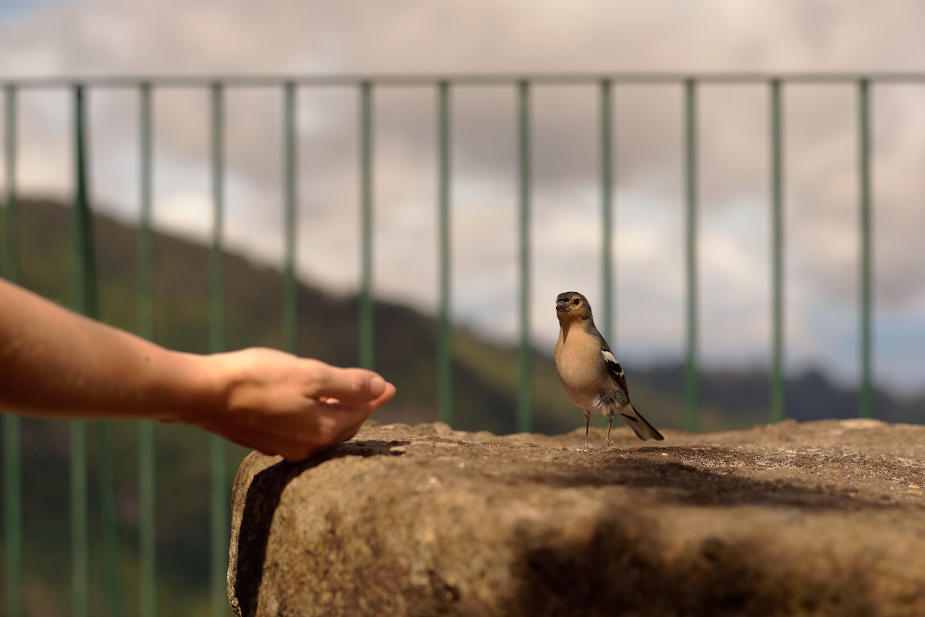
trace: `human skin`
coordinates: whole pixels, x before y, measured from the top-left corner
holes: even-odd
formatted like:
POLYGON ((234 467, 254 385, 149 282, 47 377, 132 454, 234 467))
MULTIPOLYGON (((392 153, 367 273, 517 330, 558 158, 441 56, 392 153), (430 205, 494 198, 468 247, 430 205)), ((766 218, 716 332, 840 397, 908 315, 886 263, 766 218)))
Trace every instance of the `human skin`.
POLYGON ((22 414, 64 418, 144 418, 195 425, 247 447, 297 462, 354 436, 366 417, 393 398, 396 388, 374 372, 356 368, 337 368, 314 359, 302 358, 271 349, 253 348, 220 354, 202 355, 169 350, 126 332, 78 315, 0 278, 0 408, 22 414))

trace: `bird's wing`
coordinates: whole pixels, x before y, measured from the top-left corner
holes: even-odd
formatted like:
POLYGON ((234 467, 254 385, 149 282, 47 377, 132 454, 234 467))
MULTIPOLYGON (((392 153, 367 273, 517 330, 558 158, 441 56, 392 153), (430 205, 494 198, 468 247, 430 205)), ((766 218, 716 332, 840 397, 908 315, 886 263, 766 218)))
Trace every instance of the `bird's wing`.
POLYGON ((625 375, 620 364, 612 352, 607 347, 605 342, 601 351, 605 367, 608 374, 617 384, 621 390, 625 393, 628 399, 629 393, 625 375))
POLYGON ((621 407, 629 404, 629 392, 624 372, 619 362, 611 350, 606 340, 593 323, 590 323, 589 333, 596 338, 599 343, 601 356, 607 374, 611 377, 618 387, 616 392, 606 394, 605 398, 611 399, 615 393, 616 395, 615 399, 611 401, 621 407))

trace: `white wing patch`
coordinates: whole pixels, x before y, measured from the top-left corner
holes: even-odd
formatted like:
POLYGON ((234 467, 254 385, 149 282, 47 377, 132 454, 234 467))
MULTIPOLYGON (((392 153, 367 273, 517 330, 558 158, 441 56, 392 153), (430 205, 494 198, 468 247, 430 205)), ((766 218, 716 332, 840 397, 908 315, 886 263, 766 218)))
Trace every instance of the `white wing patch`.
POLYGON ((612 415, 614 411, 624 407, 629 403, 629 398, 627 393, 624 388, 624 374, 621 366, 612 352, 603 348, 601 352, 603 360, 608 372, 613 379, 608 379, 609 385, 604 392, 601 392, 596 399, 595 406, 599 408, 603 414, 609 413, 612 415))
POLYGON ((616 373, 622 376, 623 375, 623 371, 621 366, 611 351, 606 350, 602 350, 602 356, 606 364, 609 364, 614 369, 616 373))

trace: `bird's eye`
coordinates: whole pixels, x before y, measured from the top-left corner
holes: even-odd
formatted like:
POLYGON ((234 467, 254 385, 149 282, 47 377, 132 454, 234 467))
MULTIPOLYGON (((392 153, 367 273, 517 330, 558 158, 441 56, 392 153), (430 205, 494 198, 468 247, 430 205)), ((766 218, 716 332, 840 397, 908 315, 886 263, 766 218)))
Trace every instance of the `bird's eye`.
POLYGON ((579 298, 575 298, 572 300, 572 304, 577 306, 578 305, 580 304, 580 300, 579 298))

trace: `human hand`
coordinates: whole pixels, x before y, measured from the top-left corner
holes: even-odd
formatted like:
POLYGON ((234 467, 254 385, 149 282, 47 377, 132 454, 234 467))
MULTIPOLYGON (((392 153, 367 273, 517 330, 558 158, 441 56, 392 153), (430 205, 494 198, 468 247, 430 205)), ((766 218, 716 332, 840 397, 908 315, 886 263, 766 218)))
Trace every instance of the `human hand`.
POLYGON ((213 377, 217 395, 217 404, 209 409, 197 412, 188 421, 241 445, 269 454, 279 454, 289 461, 301 461, 316 453, 353 437, 365 419, 394 396, 396 388, 374 372, 357 368, 338 368, 313 359, 301 358, 272 349, 252 348, 239 351, 202 357, 213 377))

